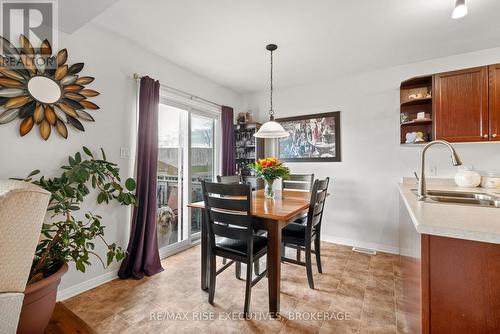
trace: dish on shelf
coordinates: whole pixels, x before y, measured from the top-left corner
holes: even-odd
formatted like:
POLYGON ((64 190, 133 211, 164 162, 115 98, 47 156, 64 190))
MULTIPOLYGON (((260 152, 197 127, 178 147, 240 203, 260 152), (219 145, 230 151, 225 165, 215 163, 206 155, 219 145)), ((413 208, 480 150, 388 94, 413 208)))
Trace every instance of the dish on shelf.
POLYGON ((424 98, 413 99, 407 100, 409 101, 403 102, 401 103, 401 107, 410 106, 415 105, 428 103, 432 101, 432 97, 422 97, 424 98))
POLYGON ((423 118, 421 119, 416 119, 409 121, 401 123, 401 125, 409 125, 422 124, 431 123, 432 121, 432 119, 428 118, 423 118))

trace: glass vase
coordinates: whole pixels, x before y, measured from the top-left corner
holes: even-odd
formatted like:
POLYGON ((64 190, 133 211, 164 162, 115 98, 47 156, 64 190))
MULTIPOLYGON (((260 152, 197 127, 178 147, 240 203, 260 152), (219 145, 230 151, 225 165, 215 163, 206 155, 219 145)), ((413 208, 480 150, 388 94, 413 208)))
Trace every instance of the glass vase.
POLYGON ((274 180, 264 179, 265 186, 264 193, 264 197, 270 199, 274 199, 275 197, 275 195, 273 187, 274 180))

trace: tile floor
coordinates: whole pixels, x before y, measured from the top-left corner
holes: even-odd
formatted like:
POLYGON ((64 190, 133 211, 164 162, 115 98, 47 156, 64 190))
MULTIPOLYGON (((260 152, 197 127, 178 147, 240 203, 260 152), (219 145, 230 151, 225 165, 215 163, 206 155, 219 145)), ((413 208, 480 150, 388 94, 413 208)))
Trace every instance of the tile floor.
POLYGON ((282 316, 278 319, 266 319, 268 307, 267 290, 267 280, 263 279, 252 289, 251 320, 241 320, 244 298, 244 281, 236 280, 233 266, 218 276, 214 305, 207 304, 207 293, 199 289, 200 245, 163 260, 165 271, 157 275, 140 280, 115 280, 67 300, 63 303, 99 333, 200 333, 298 333, 406 333, 404 319, 396 307, 400 303, 401 279, 397 255, 382 253, 373 256, 352 252, 349 247, 322 242, 323 275, 313 268, 316 290, 309 289, 304 267, 291 264, 282 264, 282 283, 281 306, 282 316))

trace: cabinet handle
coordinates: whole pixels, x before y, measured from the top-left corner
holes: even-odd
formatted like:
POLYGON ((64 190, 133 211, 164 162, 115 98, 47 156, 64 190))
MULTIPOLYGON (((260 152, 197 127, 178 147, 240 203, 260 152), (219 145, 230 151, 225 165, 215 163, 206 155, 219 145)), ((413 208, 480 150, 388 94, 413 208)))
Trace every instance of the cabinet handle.
POLYGON ((483 138, 487 139, 488 138, 488 134, 484 134, 483 137, 483 138))
POLYGON ((495 138, 497 137, 497 134, 492 134, 492 137, 495 138))

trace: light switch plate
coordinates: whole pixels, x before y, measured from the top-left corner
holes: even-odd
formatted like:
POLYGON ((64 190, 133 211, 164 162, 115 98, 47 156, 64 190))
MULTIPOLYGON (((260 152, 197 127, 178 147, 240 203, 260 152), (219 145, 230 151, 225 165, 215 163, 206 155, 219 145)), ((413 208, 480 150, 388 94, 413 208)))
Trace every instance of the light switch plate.
POLYGON ((122 159, 126 159, 130 158, 130 149, 127 147, 121 147, 120 150, 120 158, 122 159))

